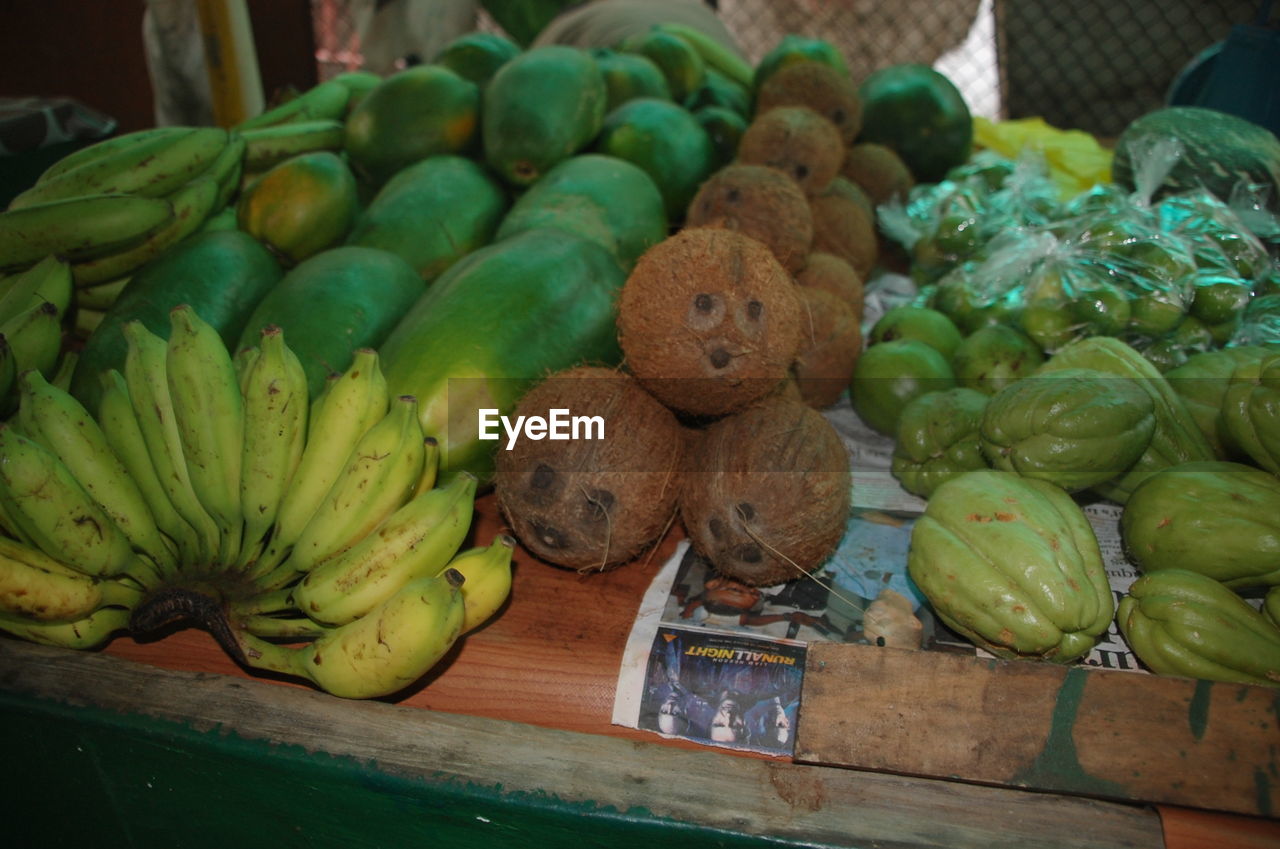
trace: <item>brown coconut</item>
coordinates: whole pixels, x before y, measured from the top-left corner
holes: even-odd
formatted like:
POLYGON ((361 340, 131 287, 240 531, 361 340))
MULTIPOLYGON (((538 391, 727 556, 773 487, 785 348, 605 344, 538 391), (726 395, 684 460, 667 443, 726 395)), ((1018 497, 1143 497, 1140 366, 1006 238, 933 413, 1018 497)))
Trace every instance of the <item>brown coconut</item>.
POLYGON ((803 308, 801 346, 792 372, 804 403, 817 409, 825 409, 837 403, 849 385, 856 364, 862 349, 862 336, 858 318, 849 304, 831 292, 809 287, 799 287, 803 308))
POLYGON ((802 106, 780 106, 756 115, 741 136, 737 154, 737 161, 776 168, 794 179, 806 194, 818 193, 841 171, 846 149, 838 128, 829 120, 813 110, 802 106))
POLYGON ((864 282, 862 278, 848 261, 836 255, 824 252, 815 252, 810 254, 804 268, 795 275, 796 282, 802 286, 824 290, 830 292, 843 300, 853 308, 856 318, 861 321, 864 309, 864 282))
POLYGON ((600 416, 604 424, 604 439, 587 439, 585 428, 576 440, 519 439, 511 449, 496 451, 495 497, 513 532, 532 554, 554 565, 583 571, 604 569, 629 562, 661 538, 674 520, 687 433, 671 412, 622 371, 586 366, 555 373, 522 396, 513 415, 548 417, 551 409, 567 410, 571 416, 600 416))
POLYGON ((751 586, 773 585, 817 571, 835 550, 844 532, 850 508, 851 478, 848 456, 840 438, 822 413, 780 395, 709 425, 692 445, 679 503, 680 515, 693 547, 720 573, 751 586))
POLYGON ((765 244, 735 231, 710 227, 686 228, 645 251, 632 270, 619 297, 617 326, 620 343, 628 370, 663 403, 676 410, 696 416, 719 416, 738 410, 765 396, 786 378, 799 346, 801 309, 796 284, 765 244))
POLYGON ((798 62, 783 68, 768 76, 759 89, 756 100, 756 114, 781 106, 805 106, 821 114, 837 127, 846 146, 852 144, 862 129, 862 101, 857 87, 850 76, 820 62, 798 62))
POLYGON ((780 171, 766 166, 735 163, 721 168, 702 184, 689 206, 685 220, 685 227, 718 227, 738 231, 767 245, 785 269, 794 274, 804 267, 813 237, 812 218, 808 200, 796 182, 780 171))
POLYGON ((914 177, 897 152, 883 144, 864 142, 849 146, 842 169, 842 175, 864 189, 876 205, 896 199, 905 203, 910 190, 914 185, 914 177))
POLYGON ((877 263, 879 251, 878 233, 875 221, 874 207, 865 201, 866 194, 846 178, 836 176, 822 193, 810 196, 809 201, 814 228, 813 251, 832 253, 846 260, 865 281, 877 263))

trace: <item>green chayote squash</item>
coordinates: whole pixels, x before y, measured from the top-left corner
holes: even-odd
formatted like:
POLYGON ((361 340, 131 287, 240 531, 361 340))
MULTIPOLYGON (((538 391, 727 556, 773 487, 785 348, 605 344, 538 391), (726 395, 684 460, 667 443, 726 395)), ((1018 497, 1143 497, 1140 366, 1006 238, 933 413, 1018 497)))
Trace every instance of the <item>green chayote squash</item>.
POLYGON ((1164 377, 1182 399, 1189 413, 1208 441, 1218 459, 1233 459, 1238 452, 1221 421, 1222 404, 1232 375, 1238 365, 1265 355, 1268 349, 1260 346, 1236 346, 1194 353, 1183 364, 1164 373, 1164 377))
POLYGON ((1136 380, 1151 397, 1154 404, 1155 430, 1146 451, 1124 476, 1096 486, 1094 491, 1122 505, 1132 491, 1144 478, 1161 469, 1184 462, 1214 459, 1213 450, 1180 397, 1160 372, 1136 350, 1118 338, 1097 336, 1072 341, 1056 352, 1036 373, 1042 374, 1063 369, 1086 368, 1136 380))
POLYGON ((1095 534, 1082 510, 1060 486, 998 470, 969 471, 940 485, 913 527, 908 556, 908 573, 941 621, 976 644, 1001 657, 1022 657, 1067 662, 1088 653, 1113 620, 1114 601, 1095 534))
POLYGON ((1146 451, 1155 428, 1154 407, 1151 398, 1135 380, 1086 369, 1065 369, 1011 383, 991 397, 981 420, 980 439, 983 452, 992 467, 1055 484, 1074 493, 1104 483, 1124 474, 1146 451))
POLYGON ((1130 559, 1146 573, 1177 568, 1198 572, 1232 587, 1280 584, 1280 479, 1252 466, 1223 460, 1182 464, 1152 475, 1136 488, 1123 509, 1120 526, 1123 543, 1130 559))
POLYGON ((903 408, 898 421, 891 473, 908 492, 927 499, 941 483, 964 472, 986 468, 987 463, 980 449, 978 428, 989 397, 978 390, 959 387, 931 392, 913 399, 903 408))
POLYGON ((1260 467, 1274 474, 1280 474, 1280 352, 1240 363, 1234 371, 1224 395, 1221 413, 1221 421, 1232 442, 1239 447, 1241 452, 1260 467))
POLYGON ((1171 569, 1144 575, 1134 582, 1118 606, 1117 623, 1128 644, 1140 660, 1155 673, 1229 682, 1280 686, 1280 630, 1229 588, 1209 577, 1189 570, 1171 569))

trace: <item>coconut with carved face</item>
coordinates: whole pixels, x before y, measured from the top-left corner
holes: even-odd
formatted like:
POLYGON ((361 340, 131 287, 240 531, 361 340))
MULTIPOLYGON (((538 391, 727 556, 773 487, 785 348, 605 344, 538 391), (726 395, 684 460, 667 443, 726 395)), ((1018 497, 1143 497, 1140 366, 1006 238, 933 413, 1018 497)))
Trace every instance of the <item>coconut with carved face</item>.
POLYGON ((781 171, 764 165, 733 163, 720 169, 702 184, 686 212, 685 227, 716 227, 738 231, 767 245, 782 265, 791 273, 797 274, 805 267, 813 239, 812 213, 806 196, 795 181, 781 171))
POLYGON ((679 480, 687 433, 671 412, 623 372, 607 368, 584 366, 555 373, 524 394, 511 417, 536 417, 549 424, 540 439, 522 438, 496 452, 495 494, 504 517, 527 550, 551 564, 583 571, 604 569, 630 562, 659 540, 674 521, 679 480))
POLYGON ((837 432, 821 413, 782 394, 735 414, 721 419, 701 430, 690 449, 679 502, 680 516, 693 546, 717 571, 750 586, 774 585, 818 571, 836 548, 845 531, 851 504, 851 477, 848 454, 837 432))
POLYGON ((842 169, 846 151, 839 130, 832 122, 813 110, 803 106, 779 106, 756 116, 744 132, 739 142, 738 161, 772 167, 785 173, 794 180, 807 195, 822 191, 842 169))
POLYGON ((645 251, 628 278, 619 297, 617 327, 626 368, 648 390, 670 408, 695 417, 716 417, 740 410, 770 393, 787 377, 800 345, 801 308, 796 284, 766 245, 739 232, 716 228, 686 228, 645 251))

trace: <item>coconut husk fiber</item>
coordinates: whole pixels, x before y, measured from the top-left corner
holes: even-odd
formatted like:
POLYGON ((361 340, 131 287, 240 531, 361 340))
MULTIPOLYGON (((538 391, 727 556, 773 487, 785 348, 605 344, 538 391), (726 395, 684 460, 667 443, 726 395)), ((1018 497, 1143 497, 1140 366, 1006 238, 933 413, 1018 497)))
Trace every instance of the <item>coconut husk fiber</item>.
POLYGON ((846 146, 853 144, 862 127, 862 103, 857 87, 850 76, 822 62, 798 62, 782 68, 769 76, 761 85, 756 98, 755 114, 760 115, 778 106, 803 106, 811 109, 830 121, 836 126, 846 146))
POLYGON ((702 184, 689 206, 685 220, 685 227, 716 227, 737 231, 766 244, 785 269, 794 274, 804 268, 813 238, 812 214, 807 198, 797 183, 782 172, 766 166, 735 163, 721 168, 702 184))
POLYGON ((841 174, 864 190, 875 206, 895 199, 905 202, 914 183, 914 178, 909 169, 896 151, 885 145, 863 141, 848 148, 842 168, 841 174))
POLYGON ((879 250, 878 234, 875 219, 874 206, 868 202, 866 193, 844 177, 833 178, 824 191, 809 198, 814 234, 812 250, 835 254, 846 260, 864 280, 869 277, 878 260, 879 250))
POLYGON ((825 409, 836 404, 848 387, 862 348, 862 334, 858 318, 849 304, 831 292, 811 287, 799 287, 803 309, 801 345, 792 371, 803 401, 816 409, 825 409))
POLYGON ((836 125, 812 109, 802 106, 780 106, 757 114, 743 133, 739 143, 737 158, 740 162, 776 168, 794 179, 806 194, 818 193, 841 171, 846 151, 845 143, 836 125))
POLYGON ((516 536, 532 554, 553 565, 583 571, 604 569, 630 562, 659 540, 673 523, 687 435, 673 413, 644 390, 631 376, 613 369, 584 366, 553 374, 523 395, 513 415, 548 417, 551 409, 567 410, 573 416, 599 416, 603 421, 604 439, 586 438, 584 428, 576 439, 521 439, 509 450, 496 451, 495 492, 498 504, 516 536))
POLYGON ((817 571, 832 554, 843 536, 851 504, 851 476, 847 452, 838 434, 820 412, 780 394, 739 413, 721 419, 702 430, 691 447, 679 503, 680 515, 693 547, 719 572, 751 586, 775 585, 817 571))
POLYGON ((829 291, 851 306, 858 321, 862 319, 865 305, 864 288, 865 284, 862 278, 848 261, 836 255, 824 252, 815 252, 810 254, 804 268, 794 277, 799 285, 829 291))
POLYGON ((796 283, 765 244, 733 230, 687 227, 647 250, 632 270, 619 297, 617 327, 626 369, 652 394, 672 409, 695 416, 720 416, 742 409, 771 392, 786 376, 799 348, 801 311, 796 283))

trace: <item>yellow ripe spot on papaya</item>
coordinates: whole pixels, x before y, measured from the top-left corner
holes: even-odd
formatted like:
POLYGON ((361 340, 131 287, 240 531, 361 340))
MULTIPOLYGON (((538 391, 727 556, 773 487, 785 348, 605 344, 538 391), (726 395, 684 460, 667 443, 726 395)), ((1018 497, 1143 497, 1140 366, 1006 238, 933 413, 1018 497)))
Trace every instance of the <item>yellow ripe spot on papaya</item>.
POLYGON ((443 134, 450 148, 457 150, 462 149, 472 139, 477 127, 477 114, 473 111, 468 111, 445 123, 443 130, 443 134))

